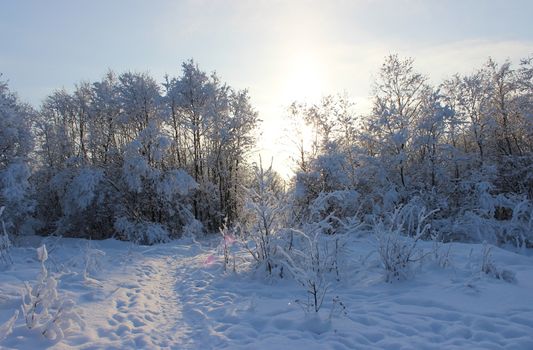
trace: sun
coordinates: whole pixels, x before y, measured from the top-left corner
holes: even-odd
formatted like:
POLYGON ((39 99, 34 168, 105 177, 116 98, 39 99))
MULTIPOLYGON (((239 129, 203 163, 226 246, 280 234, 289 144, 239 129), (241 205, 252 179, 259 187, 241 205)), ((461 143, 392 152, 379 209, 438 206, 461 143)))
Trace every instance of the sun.
POLYGON ((281 98, 286 102, 301 101, 311 102, 320 99, 323 89, 324 81, 323 77, 324 73, 323 65, 318 55, 312 51, 307 50, 290 53, 287 62, 285 72, 282 78, 281 98))

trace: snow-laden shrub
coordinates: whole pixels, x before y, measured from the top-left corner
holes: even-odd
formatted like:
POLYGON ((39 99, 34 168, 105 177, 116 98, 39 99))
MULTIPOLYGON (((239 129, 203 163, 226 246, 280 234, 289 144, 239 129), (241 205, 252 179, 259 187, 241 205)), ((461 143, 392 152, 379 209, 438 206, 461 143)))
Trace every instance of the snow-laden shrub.
POLYGON ((34 227, 34 223, 30 215, 34 212, 35 202, 30 198, 31 187, 29 181, 30 175, 30 171, 26 163, 18 160, 10 164, 4 169, 0 169, 0 202, 4 204, 6 208, 4 214, 4 218, 5 224, 10 231, 15 236, 33 233, 34 227))
POLYGON ((516 283, 516 278, 515 273, 509 270, 497 267, 492 257, 492 248, 484 241, 481 256, 482 254, 481 271, 482 273, 494 278, 503 280, 510 283, 516 283))
POLYGON ((6 228, 5 223, 2 217, 3 211, 4 213, 5 207, 1 205, 0 210, 0 222, 2 230, 2 232, 0 232, 0 260, 2 260, 5 264, 9 264, 13 262, 12 261, 10 254, 11 242, 8 235, 6 228))
POLYGON ((284 258, 282 262, 294 279, 306 289, 307 297, 306 301, 297 300, 298 303, 303 306, 306 311, 320 312, 325 297, 330 285, 327 276, 331 271, 335 270, 338 278, 338 238, 328 235, 324 235, 320 226, 314 224, 314 228, 308 227, 307 231, 297 230, 293 230, 296 242, 291 250, 278 247, 284 258))
POLYGON ((321 192, 315 200, 310 204, 310 216, 311 220, 318 222, 333 214, 337 218, 343 218, 356 216, 360 207, 359 198, 360 196, 356 190, 339 190, 325 193, 327 192, 321 192))
POLYGON ((139 140, 134 140, 124 148, 124 162, 122 168, 122 177, 129 190, 137 193, 141 193, 143 189, 143 179, 149 179, 157 177, 157 170, 152 168, 146 158, 142 156, 142 144, 139 140))
POLYGON ((75 215, 81 213, 93 203, 97 195, 96 191, 104 176, 103 170, 98 169, 83 168, 78 173, 67 186, 64 195, 61 199, 64 215, 75 215))
POLYGON ((278 245, 278 241, 281 237, 286 208, 284 201, 280 194, 276 192, 276 175, 271 166, 267 169, 264 169, 261 163, 254 168, 255 178, 255 186, 247 189, 247 199, 245 204, 245 208, 248 212, 250 216, 249 227, 244 230, 244 244, 246 248, 258 265, 263 265, 268 273, 272 274, 274 268, 278 267, 279 263, 278 245))
POLYGON ((134 222, 126 218, 122 217, 116 220, 114 226, 116 231, 124 238, 137 244, 143 244, 152 245, 158 243, 168 242, 170 239, 169 233, 161 224, 149 222, 134 222))
POLYGON ((432 221, 433 228, 438 232, 440 238, 446 241, 479 242, 488 242, 495 245, 503 245, 508 244, 520 248, 533 247, 533 202, 529 200, 521 198, 515 198, 508 196, 499 195, 493 197, 490 201, 490 207, 487 197, 484 209, 472 210, 467 210, 453 217, 446 217, 437 219, 432 221))
POLYGON ((412 214, 412 208, 399 207, 385 220, 377 222, 374 227, 374 232, 378 242, 378 251, 382 265, 385 271, 385 281, 390 282, 397 280, 402 280, 408 278, 413 264, 419 261, 422 257, 422 253, 417 247, 417 242, 426 235, 427 235, 431 226, 426 221, 435 211, 427 213, 424 208, 418 211, 416 218, 413 222, 409 222, 412 214))
POLYGON ((6 206, 3 218, 7 228, 13 237, 23 234, 33 233, 34 227, 34 221, 30 219, 35 207, 34 202, 31 198, 31 187, 29 182, 30 174, 30 169, 28 165, 28 157, 33 148, 32 120, 34 112, 29 106, 21 103, 15 95, 9 89, 5 82, 0 81, 0 206, 6 206))
POLYGON ((193 217, 191 212, 189 212, 187 223, 183 226, 182 233, 184 236, 195 237, 201 237, 204 232, 204 228, 201 222, 193 217))
POLYGON ((122 170, 117 181, 120 194, 115 216, 119 218, 114 221, 114 228, 122 237, 143 244, 152 244, 166 241, 171 237, 176 237, 183 233, 184 226, 194 223, 195 218, 192 212, 192 193, 197 190, 198 184, 187 172, 181 169, 167 169, 162 163, 162 154, 168 151, 168 140, 155 125, 150 125, 134 140, 125 146, 122 170))
POLYGON ((84 266, 83 272, 84 282, 89 283, 97 282, 96 284, 100 284, 90 276, 90 275, 95 273, 102 269, 101 258, 106 255, 104 251, 95 248, 91 248, 90 240, 85 249, 83 266, 84 266))
POLYGON ((8 335, 12 333, 13 327, 19 315, 19 310, 15 310, 15 311, 12 317, 5 322, 4 324, 0 325, 0 341, 1 341, 7 337, 8 335))
POLYGON ((222 251, 224 260, 224 269, 226 272, 231 265, 234 272, 236 272, 236 260, 235 253, 232 248, 236 245, 237 241, 236 236, 234 230, 230 229, 227 225, 225 222, 223 226, 219 231, 222 237, 219 247, 222 251))
POLYGON ((75 325, 82 329, 86 325, 76 310, 74 301, 60 296, 58 292, 58 281, 49 274, 44 262, 48 259, 48 254, 45 244, 37 249, 37 256, 42 268, 33 287, 27 282, 25 282, 25 288, 22 295, 22 302, 21 309, 28 329, 37 329, 41 334, 50 339, 59 340, 64 337, 64 333, 75 325))
POLYGON ((406 204, 400 207, 397 211, 398 212, 389 217, 392 219, 391 224, 399 226, 402 228, 405 235, 413 237, 419 237, 419 239, 429 238, 429 229, 431 226, 433 215, 440 210, 436 209, 429 211, 419 197, 415 197, 406 204))
POLYGON ((481 242, 486 241, 496 244, 498 235, 497 222, 478 213, 471 211, 467 211, 456 219, 452 227, 451 236, 459 241, 481 242))
POLYGON ((515 243, 517 247, 533 247, 533 201, 527 200, 520 200, 512 209, 512 217, 508 225, 509 226, 506 232, 509 236, 507 241, 515 243))
POLYGON ((175 170, 171 170, 163 174, 160 180, 157 184, 157 191, 159 195, 169 201, 171 201, 176 194, 182 196, 186 196, 190 193, 198 188, 198 184, 194 180, 187 172, 181 169, 177 169, 175 170))
POLYGON ((75 167, 64 169, 56 173, 51 179, 49 183, 50 190, 53 192, 53 198, 57 198, 60 209, 59 216, 54 223, 56 234, 81 237, 102 238, 110 235, 110 228, 112 225, 110 218, 113 214, 111 200, 112 202, 111 194, 114 190, 107 181, 103 170, 78 164, 81 161, 72 159, 75 167))
POLYGON ((446 268, 450 266, 452 262, 451 261, 451 245, 452 244, 448 245, 447 249, 443 249, 443 243, 438 241, 436 236, 434 236, 433 239, 433 248, 432 253, 434 261, 442 268, 446 268))

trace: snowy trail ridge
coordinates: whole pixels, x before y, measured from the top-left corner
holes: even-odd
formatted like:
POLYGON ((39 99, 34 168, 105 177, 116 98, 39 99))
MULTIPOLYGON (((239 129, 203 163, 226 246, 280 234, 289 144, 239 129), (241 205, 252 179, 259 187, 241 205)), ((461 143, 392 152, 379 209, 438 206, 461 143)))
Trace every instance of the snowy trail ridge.
MULTIPOLYGON (((98 336, 108 348, 112 344, 118 348, 125 348, 150 349, 163 348, 177 349, 194 346, 190 343, 190 335, 192 331, 184 320, 182 306, 179 293, 182 289, 183 278, 190 272, 190 261, 182 256, 178 256, 174 250, 167 251, 138 257, 128 269, 130 280, 119 282, 112 298, 112 308, 105 310, 107 321, 100 325, 101 318, 95 318, 97 324, 93 325, 97 331, 98 336)), ((102 344, 94 344, 86 349, 96 349, 101 348, 102 344)))

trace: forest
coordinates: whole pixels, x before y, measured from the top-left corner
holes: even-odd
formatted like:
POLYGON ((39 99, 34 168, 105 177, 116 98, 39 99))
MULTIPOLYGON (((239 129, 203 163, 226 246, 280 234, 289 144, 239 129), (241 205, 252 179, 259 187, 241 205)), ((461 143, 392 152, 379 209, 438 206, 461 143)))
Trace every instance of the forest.
POLYGON ((271 168, 269 159, 260 159, 254 147, 262 124, 246 90, 234 89, 214 73, 204 73, 192 59, 183 63, 178 76, 168 76, 160 83, 146 73, 108 71, 99 82, 80 82, 70 91, 62 89, 51 92, 37 109, 19 100, 4 81, 0 86, 0 206, 6 207, 2 216, 5 232, 11 241, 30 233, 94 239, 115 238, 148 245, 191 234, 213 234, 226 229, 245 239, 283 236, 290 230, 315 226, 328 235, 377 225, 399 212, 403 235, 412 236, 422 212, 430 227, 421 238, 445 241, 480 242, 528 248, 533 246, 533 63, 531 56, 516 63, 490 60, 467 75, 457 74, 433 86, 428 76, 417 71, 414 59, 391 55, 385 58, 373 83, 372 110, 360 115, 355 113, 351 99, 343 94, 329 95, 314 103, 295 102, 287 107, 287 118, 312 129, 312 143, 308 147, 296 127, 291 137, 299 146, 294 158, 294 176, 286 181, 271 168))

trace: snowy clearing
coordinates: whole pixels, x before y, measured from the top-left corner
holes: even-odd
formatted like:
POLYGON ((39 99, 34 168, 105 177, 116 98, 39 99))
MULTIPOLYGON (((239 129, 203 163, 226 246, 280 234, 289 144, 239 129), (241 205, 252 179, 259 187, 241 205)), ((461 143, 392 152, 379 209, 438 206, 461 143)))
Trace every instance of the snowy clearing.
MULTIPOLYGON (((12 333, 0 343, 2 349, 155 349, 285 348, 302 349, 397 349, 430 348, 533 349, 533 258, 493 247, 493 260, 495 264, 516 274, 516 283, 511 283, 480 273, 482 244, 451 244, 448 267, 432 262, 421 264, 410 279, 402 282, 385 283, 377 255, 374 242, 367 238, 352 238, 343 249, 344 266, 340 271, 340 281, 333 280, 319 314, 305 312, 295 300, 306 298, 305 290, 292 279, 266 278, 259 272, 251 269, 244 256, 237 256, 237 272, 224 272, 221 253, 217 240, 211 239, 200 243, 187 239, 149 247, 111 240, 92 242, 76 239, 46 239, 49 250, 48 269, 60 279, 59 290, 62 295, 74 299, 86 324, 84 330, 70 329, 62 341, 56 342, 46 339, 37 330, 28 330, 22 319, 18 318, 12 333)), ((23 281, 33 281, 39 270, 35 248, 12 248, 14 264, 3 268, 0 286, 0 324, 6 322, 20 306, 23 281)), ((432 243, 422 242, 420 247, 429 253, 434 250, 432 243)), ((447 251, 449 245, 443 245, 440 251, 447 251)), ((37 237, 33 243, 36 248, 39 244, 37 237)))

